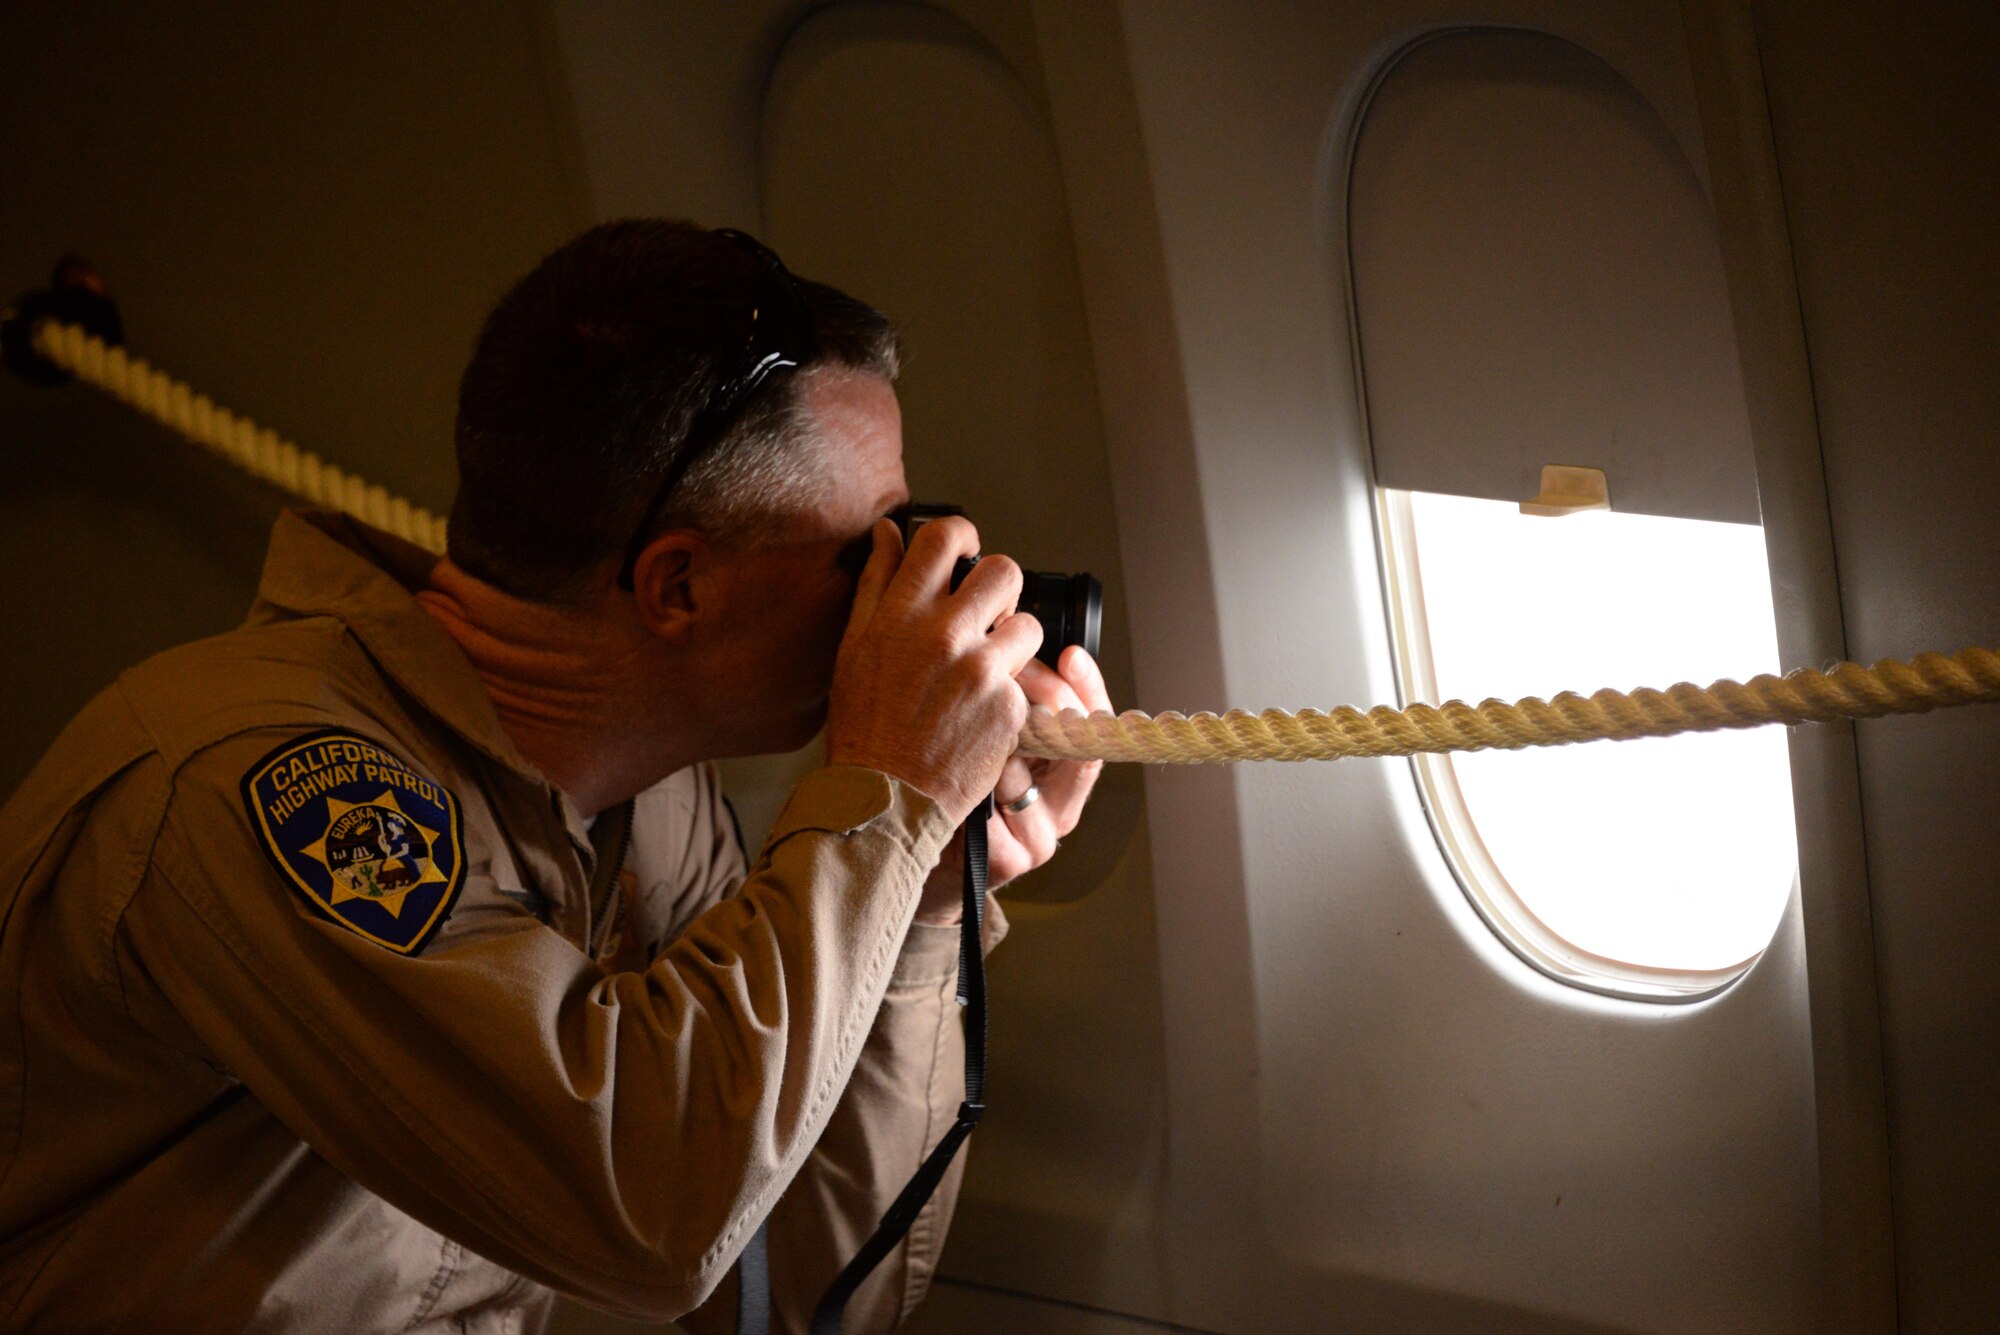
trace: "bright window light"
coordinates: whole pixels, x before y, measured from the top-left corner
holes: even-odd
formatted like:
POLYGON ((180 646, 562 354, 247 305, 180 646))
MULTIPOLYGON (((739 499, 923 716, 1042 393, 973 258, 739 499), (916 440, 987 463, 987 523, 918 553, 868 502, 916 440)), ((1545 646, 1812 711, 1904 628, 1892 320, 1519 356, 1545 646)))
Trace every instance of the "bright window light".
MULTIPOLYGON (((1796 878, 1796 847, 1785 731, 1774 728, 1419 758, 1418 777, 1442 843, 1473 902, 1517 953, 1558 978, 1623 995, 1682 999, 1719 988, 1747 968, 1770 941, 1796 878)), ((1511 503, 1385 489, 1382 500, 1404 688, 1411 700, 1502 698, 1748 677, 1778 670, 1775 621, 1760 527, 1597 511, 1555 518, 1524 515, 1511 503)))

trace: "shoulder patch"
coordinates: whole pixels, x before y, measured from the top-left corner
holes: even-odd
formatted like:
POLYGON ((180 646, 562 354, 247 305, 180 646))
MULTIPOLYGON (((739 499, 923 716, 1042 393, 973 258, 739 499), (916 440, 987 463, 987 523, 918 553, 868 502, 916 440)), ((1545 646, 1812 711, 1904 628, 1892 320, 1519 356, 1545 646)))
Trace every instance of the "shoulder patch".
POLYGON ((269 753, 244 775, 240 786, 249 819, 263 849, 285 881, 321 913, 367 939, 401 954, 415 954, 431 938, 454 904, 466 875, 460 803, 447 788, 422 776, 378 744, 347 731, 328 730, 287 742, 269 753))

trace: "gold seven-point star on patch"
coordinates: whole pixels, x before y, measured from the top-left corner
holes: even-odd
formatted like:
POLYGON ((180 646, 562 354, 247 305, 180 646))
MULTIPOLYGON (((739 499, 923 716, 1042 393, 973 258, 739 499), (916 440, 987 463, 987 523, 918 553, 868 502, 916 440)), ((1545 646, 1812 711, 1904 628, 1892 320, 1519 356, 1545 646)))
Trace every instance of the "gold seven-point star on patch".
POLYGON ((393 790, 385 789, 376 800, 351 804, 328 795, 328 827, 323 837, 300 850, 326 868, 332 883, 330 903, 336 906, 352 899, 364 899, 382 906, 394 917, 400 915, 405 896, 423 885, 445 883, 449 878, 437 869, 432 847, 440 832, 422 826, 402 809, 393 790))

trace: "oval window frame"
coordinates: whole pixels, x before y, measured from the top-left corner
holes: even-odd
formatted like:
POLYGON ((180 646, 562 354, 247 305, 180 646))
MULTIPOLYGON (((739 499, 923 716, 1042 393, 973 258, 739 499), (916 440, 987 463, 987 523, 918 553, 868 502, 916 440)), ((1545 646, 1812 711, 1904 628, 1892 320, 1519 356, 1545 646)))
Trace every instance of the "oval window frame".
MULTIPOLYGON (((1417 754, 1408 758, 1418 798, 1435 841, 1456 884, 1488 929, 1517 957, 1543 975, 1566 985, 1604 996, 1657 1004, 1686 1004, 1713 998, 1739 982, 1770 949, 1770 941, 1742 961, 1709 969, 1679 969, 1629 963, 1580 948, 1552 930, 1514 886, 1488 850, 1466 802, 1449 754, 1417 754)), ((1375 485, 1378 550, 1400 703, 1439 703, 1409 492, 1375 485)), ((1798 875, 1795 868, 1790 894, 1797 895, 1798 875)))

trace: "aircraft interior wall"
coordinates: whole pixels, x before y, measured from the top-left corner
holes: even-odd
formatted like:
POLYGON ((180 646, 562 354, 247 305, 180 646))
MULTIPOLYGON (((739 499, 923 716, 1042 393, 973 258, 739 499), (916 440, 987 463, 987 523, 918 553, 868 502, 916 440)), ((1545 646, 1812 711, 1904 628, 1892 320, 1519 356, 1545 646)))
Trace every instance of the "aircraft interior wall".
MULTIPOLYGON (((1393 702, 1400 694, 1375 490, 1402 404, 1451 370, 1412 353, 1404 392, 1365 304, 1382 253, 1358 234, 1400 177, 1358 167, 1371 107, 1425 44, 1498 36, 1597 65, 1685 178, 1714 325, 1661 363, 1704 368, 1702 465, 1604 440, 1550 451, 1622 476, 1726 478, 1660 502, 1662 514, 1753 506, 1764 526, 1785 666, 1908 655, 2000 640, 2000 509, 1995 37, 1973 4, 1907 9, 1788 0, 1353 0, 951 0, 663 4, 632 0, 514 0, 477 4, 0 10, 0 266, 23 289, 73 250, 107 273, 134 347, 236 408, 432 509, 449 503, 454 383, 485 309, 537 257, 594 220, 656 212, 755 231, 797 268, 883 306, 905 329, 902 400, 914 492, 968 506, 988 543, 1039 569, 1095 571, 1106 583, 1105 666, 1117 703, 1150 710, 1393 702)), ((1923 1332, 1981 1329, 1999 1309, 1999 1026, 2000 711, 1979 707, 1791 734, 1800 880, 1762 957, 1730 986, 1675 1006, 1582 990, 1528 966, 1460 890, 1406 762, 1109 767, 1088 819, 1054 864, 1007 894, 1012 936, 993 958, 993 1096, 922 1331, 1923 1332)), ((36 391, 0 379, 0 617, 9 706, 0 716, 0 790, 12 790, 68 717, 127 664, 241 617, 279 500, 82 390, 36 391)), ((814 752, 724 766, 753 845, 814 752)), ((1518 374, 1492 392, 1530 409, 1570 390, 1518 374)), ((1561 311, 1519 315, 1524 347, 1561 338, 1561 311)), ((571 1307, 556 1328, 577 1334, 633 1328, 571 1307)))

